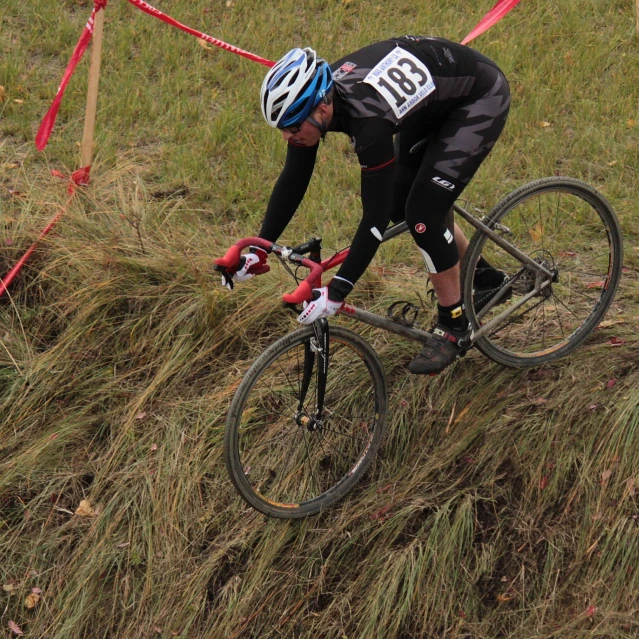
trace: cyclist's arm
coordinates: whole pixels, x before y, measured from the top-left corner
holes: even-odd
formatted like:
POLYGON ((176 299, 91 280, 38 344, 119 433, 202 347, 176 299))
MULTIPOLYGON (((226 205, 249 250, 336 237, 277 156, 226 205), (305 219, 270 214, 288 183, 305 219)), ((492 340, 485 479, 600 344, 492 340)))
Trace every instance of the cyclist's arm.
POLYGON ((335 301, 343 300, 371 262, 381 242, 382 236, 388 225, 390 218, 392 199, 394 168, 393 129, 389 122, 375 119, 364 122, 354 136, 356 149, 361 167, 361 194, 363 210, 363 216, 355 235, 347 257, 329 286, 329 298, 335 301))
POLYGON ((313 172, 319 143, 312 147, 298 146, 289 141, 285 164, 272 192, 259 236, 271 242, 276 242, 294 215, 305 194, 313 172))

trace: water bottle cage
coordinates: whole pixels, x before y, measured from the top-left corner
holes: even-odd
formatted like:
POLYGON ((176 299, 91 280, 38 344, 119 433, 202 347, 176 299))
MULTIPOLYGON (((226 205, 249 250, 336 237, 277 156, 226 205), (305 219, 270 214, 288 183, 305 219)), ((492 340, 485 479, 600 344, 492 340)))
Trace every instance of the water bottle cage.
POLYGON ((421 308, 408 301, 396 301, 390 305, 387 311, 388 317, 394 322, 407 327, 412 327, 414 326, 421 308), (401 308, 396 308, 400 306, 401 304, 401 308))

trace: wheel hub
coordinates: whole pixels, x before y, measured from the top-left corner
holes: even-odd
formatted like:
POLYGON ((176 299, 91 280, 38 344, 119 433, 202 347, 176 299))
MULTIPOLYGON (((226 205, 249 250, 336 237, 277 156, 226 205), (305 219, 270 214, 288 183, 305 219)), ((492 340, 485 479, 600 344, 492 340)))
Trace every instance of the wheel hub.
MULTIPOLYGON (((544 250, 531 255, 536 263, 552 273, 551 283, 555 283, 559 282, 559 273, 553 256, 548 252, 544 250)), ((521 280, 525 285, 528 293, 535 288, 536 281, 539 273, 533 268, 527 268, 522 276, 521 280)), ((539 294, 544 298, 549 298, 552 294, 552 285, 544 287, 539 294)))
POLYGON ((300 428, 306 428, 310 432, 314 432, 320 429, 322 425, 322 422, 313 417, 308 416, 305 412, 300 412, 296 414, 295 420, 297 424, 300 428))

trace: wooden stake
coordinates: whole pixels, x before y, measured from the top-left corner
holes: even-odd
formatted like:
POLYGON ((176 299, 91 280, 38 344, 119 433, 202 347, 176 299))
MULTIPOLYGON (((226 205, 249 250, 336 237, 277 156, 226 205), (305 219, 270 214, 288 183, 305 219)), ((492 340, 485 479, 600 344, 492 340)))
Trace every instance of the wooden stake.
MULTIPOLYGON (((95 125, 99 75, 100 69, 104 16, 104 8, 95 13, 93 34, 92 38, 93 42, 89 73, 88 92, 84 131, 81 149, 81 157, 82 167, 72 175, 72 179, 83 169, 89 170, 92 162, 92 150, 95 125)), ((39 242, 45 237, 56 224, 66 209, 62 209, 54 217, 36 240, 4 278, 0 280, 0 297, 7 291, 10 284, 17 275, 27 260, 37 247, 39 242)), ((74 190, 70 190, 70 200, 73 196, 74 190)))
POLYGON ((81 167, 90 167, 92 160, 92 152, 97 106, 98 88, 100 71, 104 18, 104 9, 100 9, 95 15, 94 29, 92 39, 92 48, 90 66, 84 131, 81 149, 81 167))

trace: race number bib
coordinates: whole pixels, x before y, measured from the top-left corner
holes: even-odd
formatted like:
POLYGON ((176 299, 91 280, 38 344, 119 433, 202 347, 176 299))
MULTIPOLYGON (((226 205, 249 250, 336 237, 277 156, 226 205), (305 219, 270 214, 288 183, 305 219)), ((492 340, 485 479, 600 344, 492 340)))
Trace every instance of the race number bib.
POLYGON ((397 118, 400 119, 435 90, 435 85, 430 72, 423 62, 413 55, 398 46, 383 59, 369 72, 364 81, 374 87, 384 98, 392 108, 397 118))

